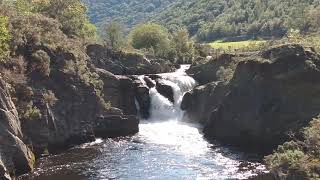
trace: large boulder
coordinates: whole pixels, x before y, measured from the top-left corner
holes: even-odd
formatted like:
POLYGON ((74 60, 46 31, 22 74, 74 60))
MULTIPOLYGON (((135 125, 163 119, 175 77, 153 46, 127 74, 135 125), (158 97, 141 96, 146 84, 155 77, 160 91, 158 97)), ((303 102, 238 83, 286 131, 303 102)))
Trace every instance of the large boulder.
POLYGON ((259 60, 243 61, 239 63, 232 79, 229 83, 221 87, 213 84, 208 84, 203 87, 199 87, 190 95, 186 95, 183 106, 190 113, 205 119, 205 127, 204 132, 206 137, 218 139, 223 142, 244 147, 254 147, 261 148, 262 151, 269 151, 278 145, 286 141, 292 134, 300 132, 301 128, 305 126, 315 117, 319 114, 320 110, 320 75, 320 60, 319 55, 298 45, 284 45, 275 47, 261 53, 260 57, 251 57, 259 60), (189 105, 190 101, 196 103, 196 105, 189 105), (204 117, 199 115, 205 113, 204 117), (205 105, 201 106, 200 101, 205 105))
POLYGON ((159 78, 156 82, 156 88, 159 93, 168 99, 173 103, 175 102, 174 97, 174 92, 171 86, 167 84, 160 79, 159 78))
POLYGON ((124 76, 117 76, 103 69, 95 68, 96 72, 98 73, 104 84, 103 89, 104 99, 106 102, 110 102, 111 106, 114 107, 118 108, 123 110, 124 114, 129 115, 136 115, 137 113, 136 107, 135 104, 135 98, 134 100, 135 95, 133 82, 134 81, 129 78, 124 76))
POLYGON ((200 86, 196 87, 195 89, 191 91, 186 93, 183 98, 181 105, 181 109, 186 111, 184 119, 190 121, 199 123, 204 124, 206 124, 210 115, 211 112, 216 110, 226 95, 227 91, 226 92, 227 87, 225 83, 221 82, 213 82, 200 86))
POLYGON ((101 116, 97 118, 97 122, 95 127, 94 130, 96 136, 105 138, 109 138, 123 136, 133 135, 139 131, 138 127, 139 123, 138 117, 134 116, 126 116, 112 115, 108 114, 106 115, 101 115, 101 116))
POLYGON ((320 57, 314 53, 304 50, 300 45, 284 45, 267 51, 280 52, 285 51, 287 53, 274 53, 274 56, 264 62, 258 61, 248 61, 240 62, 233 78, 229 85, 228 91, 227 95, 217 109, 213 111, 209 118, 209 122, 205 129, 206 136, 217 138, 230 143, 250 146, 253 145, 269 150, 286 141, 292 133, 298 133, 302 127, 306 126, 320 111, 320 80, 320 57))
POLYGON ((1 79, 0 80, 0 133, 0 177, 3 177, 9 179, 8 174, 12 175, 25 173, 31 171, 33 168, 35 158, 32 152, 29 148, 23 141, 24 138, 22 133, 21 126, 17 110, 11 99, 6 83, 1 79))
POLYGON ((151 100, 150 95, 149 88, 145 85, 139 80, 135 80, 135 93, 137 102, 139 105, 139 112, 141 117, 145 119, 148 119, 150 116, 150 112, 151 100))

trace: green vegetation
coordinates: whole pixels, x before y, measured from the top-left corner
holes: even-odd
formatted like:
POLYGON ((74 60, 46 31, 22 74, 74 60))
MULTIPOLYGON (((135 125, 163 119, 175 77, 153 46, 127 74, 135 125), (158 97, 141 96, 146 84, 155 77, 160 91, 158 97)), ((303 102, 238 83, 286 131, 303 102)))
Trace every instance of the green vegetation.
POLYGON ((243 49, 251 47, 260 46, 266 43, 268 41, 262 40, 249 40, 245 41, 231 42, 225 42, 221 40, 218 40, 211 43, 209 43, 211 47, 215 49, 230 50, 234 50, 243 49))
POLYGON ((8 50, 8 43, 10 39, 10 35, 7 27, 8 25, 8 21, 7 17, 3 16, 0 16, 0 57, 5 56, 3 55, 7 54, 8 50))
POLYGON ((31 103, 29 104, 28 104, 24 113, 23 114, 22 118, 26 120, 37 120, 41 119, 42 115, 40 110, 35 105, 34 107, 32 103, 31 103))
POLYGON ((176 58, 182 62, 192 62, 193 59, 196 53, 196 51, 194 47, 194 44, 191 40, 190 42, 188 30, 186 28, 182 28, 173 33, 172 44, 173 42, 174 51, 176 58))
POLYGON ((94 23, 99 24, 113 20, 116 20, 126 25, 130 28, 139 23, 144 22, 153 22, 164 25, 172 32, 181 27, 186 26, 191 36, 195 36, 200 41, 205 41, 209 42, 227 37, 236 37, 233 41, 237 41, 245 39, 254 39, 259 36, 262 37, 283 37, 286 33, 292 29, 297 29, 303 34, 311 32, 319 31, 319 6, 320 2, 316 0, 267 0, 228 0, 191 0, 187 1, 181 0, 172 1, 168 0, 162 1, 148 1, 144 0, 124 1, 86 0, 85 1, 89 7, 89 16, 94 23))
POLYGON ((278 175, 283 179, 319 179, 320 177, 319 167, 320 163, 320 130, 320 119, 316 118, 311 122, 310 126, 304 129, 303 133, 303 137, 304 137, 302 141, 297 140, 286 143, 278 148, 273 154, 266 157, 265 160, 269 167, 274 173, 278 175))
POLYGON ((169 31, 164 27, 160 25, 152 23, 147 24, 139 24, 130 32, 129 37, 129 41, 133 48, 137 49, 142 50, 148 55, 164 58, 179 63, 187 63, 187 62, 191 63, 196 53, 193 42, 189 39, 189 35, 188 31, 184 28, 182 28, 173 33, 169 33, 169 31))
POLYGON ((50 18, 55 19, 61 24, 60 28, 67 36, 72 37, 78 37, 90 39, 96 39, 96 27, 90 23, 87 17, 86 13, 87 9, 85 5, 83 4, 81 0, 67 0, 69 1, 59 0, 18 0, 13 2, 9 1, 5 2, 12 5, 17 12, 27 14, 25 15, 36 14, 40 14, 44 16, 50 18))
POLYGON ((46 112, 45 105, 53 106, 57 100, 55 96, 56 91, 51 91, 48 86, 53 80, 57 73, 64 73, 61 77, 68 78, 68 84, 79 84, 83 87, 94 89, 97 96, 102 99, 100 103, 104 104, 101 93, 103 83, 99 78, 99 76, 88 67, 88 58, 84 48, 86 44, 96 39, 96 31, 95 26, 90 23, 86 14, 86 8, 80 0, 65 1, 59 0, 19 0, 15 1, 3 1, 0 5, 0 37, 1 51, 9 55, 1 57, 0 69, 3 79, 10 84, 10 90, 15 104, 19 113, 20 118, 27 120, 40 120, 46 112))
POLYGON ((169 34, 166 28, 163 27, 157 24, 140 24, 134 28, 130 34, 130 42, 133 47, 137 49, 145 49, 153 51, 155 55, 165 57, 170 49, 170 45, 169 34))
POLYGON ((124 38, 123 29, 119 23, 115 22, 112 22, 105 27, 104 35, 104 40, 106 44, 106 45, 110 46, 113 50, 117 50, 121 49, 121 48, 124 44, 124 38))
POLYGON ((123 0, 119 1, 103 0, 84 0, 88 7, 90 19, 92 22, 102 29, 106 25, 111 23, 115 21, 120 23, 124 25, 124 28, 128 28, 130 29, 140 23, 146 23, 146 20, 164 10, 168 8, 168 7, 176 2, 176 0, 151 0, 153 1, 147 0, 123 0))

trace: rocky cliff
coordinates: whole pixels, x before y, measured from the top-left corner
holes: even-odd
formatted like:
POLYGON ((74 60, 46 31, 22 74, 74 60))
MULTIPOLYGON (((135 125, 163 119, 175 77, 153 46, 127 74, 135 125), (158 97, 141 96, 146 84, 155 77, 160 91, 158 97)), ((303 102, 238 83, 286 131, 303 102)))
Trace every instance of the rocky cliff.
POLYGON ((259 148, 263 151, 269 151, 278 145, 284 142, 294 135, 299 136, 300 129, 305 126, 315 117, 320 113, 320 100, 318 95, 320 92, 320 70, 320 56, 313 51, 306 49, 299 45, 291 44, 274 47, 260 53, 259 56, 253 56, 247 60, 239 62, 232 78, 229 82, 214 82, 198 87, 193 91, 185 95, 182 105, 183 109, 187 110, 189 117, 194 120, 200 120, 205 126, 204 133, 209 138, 214 138, 226 143, 250 148, 251 147, 259 148))
POLYGON ((0 80, 0 127, 0 179, 10 179, 10 176, 17 174, 25 173, 32 170, 35 159, 33 152, 30 149, 24 142, 25 138, 22 132, 21 123, 18 117, 18 113, 16 108, 11 99, 6 83, 1 79, 0 80))

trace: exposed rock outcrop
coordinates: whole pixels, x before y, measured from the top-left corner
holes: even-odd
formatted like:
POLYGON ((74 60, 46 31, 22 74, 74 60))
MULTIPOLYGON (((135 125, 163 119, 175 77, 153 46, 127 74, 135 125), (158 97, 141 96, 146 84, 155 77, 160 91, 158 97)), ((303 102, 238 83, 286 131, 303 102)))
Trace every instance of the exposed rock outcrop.
POLYGON ((271 150, 276 146, 286 141, 292 133, 297 133, 313 118, 317 116, 320 111, 320 100, 318 95, 320 91, 320 60, 319 55, 298 45, 292 44, 275 47, 261 53, 261 57, 255 57, 258 59, 264 58, 264 60, 241 61, 238 65, 231 81, 227 85, 212 83, 197 88, 192 92, 186 95, 182 107, 187 110, 193 119, 200 117, 204 119, 206 136, 210 138, 215 138, 227 143, 250 147, 259 147, 263 150, 271 150))
POLYGON ((210 113, 216 110, 219 106, 225 97, 228 91, 226 91, 227 87, 225 83, 221 82, 213 82, 205 85, 199 86, 194 89, 194 90, 185 94, 181 104, 181 108, 186 111, 185 118, 185 120, 187 120, 199 123, 205 124, 207 123, 209 119, 210 113))
POLYGON ((234 70, 238 62, 238 60, 235 56, 235 55, 228 54, 224 54, 222 55, 221 55, 216 58, 211 59, 206 63, 193 66, 188 70, 187 69, 187 73, 195 79, 201 85, 215 81, 218 81, 225 77, 222 76, 231 76, 232 78, 233 73, 232 71, 234 70), (225 74, 223 73, 228 73, 230 74, 225 74))
MULTIPOLYGON (((32 86, 34 93, 32 97, 33 106, 37 107, 41 113, 39 117, 32 120, 19 120, 17 113, 15 116, 18 123, 22 122, 23 131, 18 131, 14 134, 24 137, 23 142, 27 142, 38 157, 45 151, 52 153, 59 152, 64 149, 76 145, 87 142, 92 141, 97 137, 110 137, 132 135, 138 132, 138 126, 139 120, 135 117, 136 113, 134 100, 133 81, 129 78, 122 76, 116 76, 102 69, 88 68, 84 63, 79 68, 85 68, 86 72, 80 75, 73 71, 72 67, 65 69, 67 63, 80 61, 75 54, 58 50, 58 52, 48 52, 52 59, 50 76, 48 77, 33 79, 32 86), (42 96, 45 91, 50 90, 57 99, 55 103, 45 102, 42 96), (111 105, 122 109, 107 107, 103 100, 102 95, 106 101, 110 101, 111 105), (97 86, 100 84, 104 86, 97 86)), ((32 165, 28 166, 26 163, 20 165, 26 169, 20 170, 15 168, 15 173, 19 174, 31 171, 32 165)), ((11 152, 16 152, 15 158, 22 158, 16 151, 12 150, 9 152, 2 152, 5 157, 10 156, 11 152)), ((12 166, 6 164, 7 160, 3 160, 6 168, 10 171, 12 166)), ((14 139, 22 147, 23 143, 18 139, 14 139)), ((30 152, 23 149, 21 154, 30 152)), ((0 147, 1 151, 5 148, 0 147)), ((20 163, 24 161, 19 160, 20 163)))
POLYGON ((20 174, 28 172, 33 169, 33 165, 35 160, 34 156, 32 152, 23 141, 24 138, 22 133, 21 126, 16 108, 11 99, 6 83, 0 78, 0 176, 4 179, 10 179, 10 175, 20 174))
POLYGON ((108 111, 106 111, 104 115, 100 115, 97 120, 95 124, 94 131, 95 135, 99 137, 106 138, 123 136, 127 136, 129 134, 134 134, 138 132, 139 131, 138 127, 139 123, 139 121, 135 115, 123 115, 120 109, 117 110, 113 108, 112 108, 108 111))
POLYGON ((159 93, 168 99, 173 103, 175 102, 174 98, 174 94, 173 90, 171 86, 163 82, 161 79, 157 79, 156 88, 159 93))
POLYGON ((149 87, 140 80, 137 78, 136 77, 134 83, 136 99, 139 106, 139 113, 142 118, 147 119, 148 119, 150 115, 149 108, 150 110, 151 100, 149 91, 149 87))
POLYGON ((88 46, 87 47, 87 53, 92 59, 95 66, 99 68, 107 70, 116 75, 135 75, 150 74, 154 74, 173 71, 174 65, 167 61, 162 59, 156 59, 148 60, 142 55, 136 53, 116 52, 110 49, 97 44, 93 44, 88 46))
POLYGON ((134 87, 133 80, 127 77, 123 76, 117 76, 103 69, 99 69, 97 68, 96 70, 100 77, 104 83, 103 92, 105 101, 110 102, 112 107, 115 107, 123 110, 124 114, 129 115, 136 115, 137 113, 134 96, 135 97, 134 87))

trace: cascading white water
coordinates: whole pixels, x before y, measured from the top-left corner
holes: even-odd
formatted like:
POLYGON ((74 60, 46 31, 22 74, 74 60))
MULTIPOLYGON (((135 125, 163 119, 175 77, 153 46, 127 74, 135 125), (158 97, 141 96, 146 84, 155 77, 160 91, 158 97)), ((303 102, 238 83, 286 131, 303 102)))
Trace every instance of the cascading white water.
MULTIPOLYGON (((180 69, 175 72, 171 73, 157 74, 162 77, 161 82, 171 87, 173 91, 174 103, 172 103, 169 99, 165 97, 157 91, 156 87, 150 88, 150 96, 151 100, 150 115, 149 120, 155 121, 164 120, 175 120, 180 121, 183 116, 183 112, 180 107, 181 105, 182 99, 185 93, 193 89, 197 84, 195 80, 191 77, 187 75, 185 71, 191 66, 189 65, 181 65, 180 69)), ((140 76, 139 78, 142 83, 145 84, 147 83, 144 80, 144 76, 140 76)))

